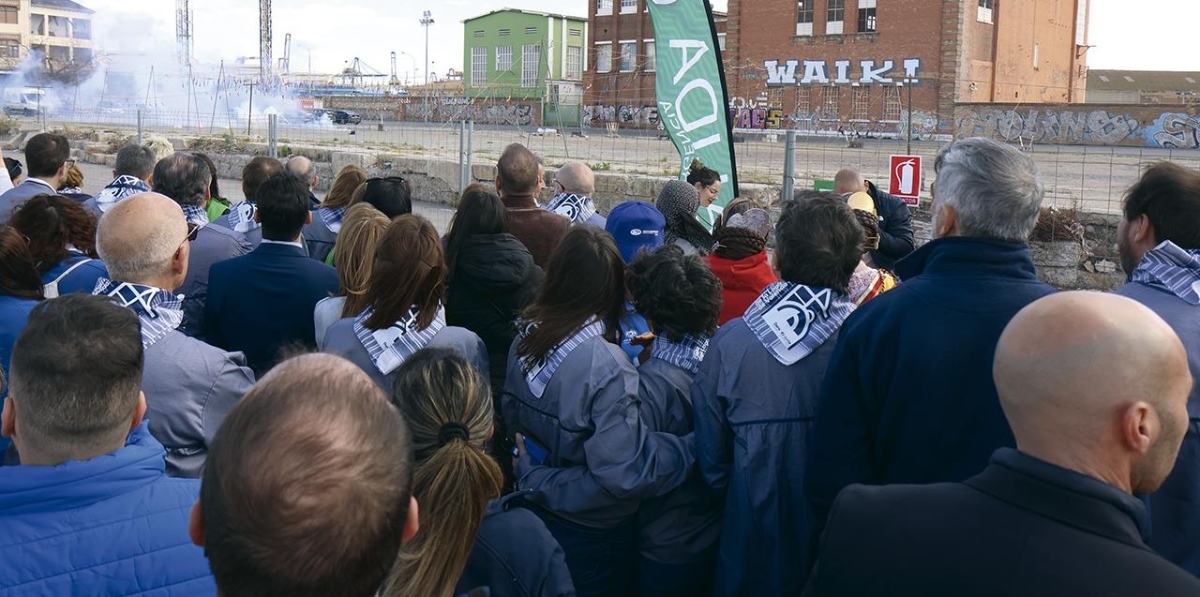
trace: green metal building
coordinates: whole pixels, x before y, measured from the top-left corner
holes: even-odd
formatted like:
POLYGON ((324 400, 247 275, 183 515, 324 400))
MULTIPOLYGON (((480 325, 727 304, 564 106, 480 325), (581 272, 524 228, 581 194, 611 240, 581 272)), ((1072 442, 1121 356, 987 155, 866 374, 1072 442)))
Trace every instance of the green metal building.
POLYGON ((540 99, 543 125, 553 127, 578 125, 582 116, 583 78, 588 35, 586 18, 506 8, 464 20, 464 85, 467 98, 507 100, 540 99))

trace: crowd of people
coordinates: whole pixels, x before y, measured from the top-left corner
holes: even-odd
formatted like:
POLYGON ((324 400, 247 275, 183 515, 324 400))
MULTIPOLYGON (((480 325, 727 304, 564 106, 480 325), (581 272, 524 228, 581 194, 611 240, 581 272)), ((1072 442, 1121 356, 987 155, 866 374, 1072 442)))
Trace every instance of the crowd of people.
POLYGON ((24 147, 29 177, 0 195, 0 365, 4 372, 0 482, 0 595, 85 594, 433 596, 627 596, 1200 594, 1200 247, 1200 173, 1169 163, 1152 164, 1125 196, 1118 238, 1128 282, 1114 293, 1059 292, 1039 280, 1027 242, 1045 194, 1034 160, 1008 145, 980 137, 953 141, 934 163, 932 241, 916 248, 909 208, 849 168, 837 173, 834 192, 799 191, 776 207, 740 197, 719 208, 721 175, 696 161, 686 179, 666 182, 655 202, 624 201, 603 214, 591 169, 574 161, 551 171, 521 144, 504 149, 495 180, 466 187, 446 234, 413 210, 414 186, 400 175, 373 177, 354 165, 340 170, 322 199, 312 160, 255 157, 241 171, 244 202, 221 199, 216 166, 208 156, 129 145, 118 151, 112 181, 95 198, 81 192, 67 138, 41 133, 24 147))

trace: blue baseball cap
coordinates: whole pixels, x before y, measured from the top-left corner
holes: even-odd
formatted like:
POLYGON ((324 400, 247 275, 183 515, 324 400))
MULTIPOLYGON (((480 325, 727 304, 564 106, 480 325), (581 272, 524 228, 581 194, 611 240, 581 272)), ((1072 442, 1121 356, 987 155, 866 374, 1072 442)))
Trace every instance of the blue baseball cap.
POLYGON ((638 200, 632 200, 617 205, 609 214, 605 228, 613 237, 625 263, 629 263, 638 252, 644 248, 652 250, 664 244, 665 228, 665 216, 650 203, 638 200))

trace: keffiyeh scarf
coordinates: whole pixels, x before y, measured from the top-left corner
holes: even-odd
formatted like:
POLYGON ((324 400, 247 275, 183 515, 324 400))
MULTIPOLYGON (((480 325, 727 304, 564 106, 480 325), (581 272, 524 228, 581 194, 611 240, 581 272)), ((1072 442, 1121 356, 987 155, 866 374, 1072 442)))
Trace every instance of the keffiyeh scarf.
POLYGON ((698 372, 700 364, 703 360, 710 342, 709 338, 699 338, 689 335, 683 337, 679 343, 673 342, 661 335, 656 337, 651 347, 651 357, 660 359, 689 372, 694 375, 698 372))
POLYGON ((183 320, 182 297, 158 288, 136 284, 118 282, 104 278, 100 278, 92 294, 107 296, 137 313, 140 321, 143 348, 147 349, 180 326, 183 320))
POLYGON ((136 177, 128 175, 121 175, 108 184, 95 198, 98 207, 102 212, 106 212, 118 202, 130 196, 151 191, 150 187, 143 181, 136 177))
POLYGON ((417 329, 418 310, 414 305, 401 320, 382 330, 373 330, 363 326, 373 313, 373 308, 369 308, 356 318, 353 327, 355 334, 363 346, 368 352, 372 361, 380 372, 385 375, 394 371, 411 355, 426 346, 441 329, 445 327, 445 311, 440 305, 437 314, 431 324, 423 329, 417 329))
MULTIPOLYGON (((526 369, 525 378, 530 389, 535 397, 541 398, 550 380, 557 369, 571 352, 585 341, 603 334, 606 329, 604 322, 598 319, 583 327, 577 332, 556 346, 545 358, 541 364, 536 363, 527 358, 523 359, 523 364, 526 369)), ((522 338, 528 335, 534 328, 531 324, 521 334, 522 338)))
POLYGON ((181 205, 183 212, 188 223, 192 223, 202 226, 209 224, 209 220, 208 215, 205 209, 199 206, 193 205, 181 205))
POLYGON ((597 214, 593 199, 586 195, 571 193, 558 193, 552 197, 545 209, 569 218, 573 224, 587 223, 589 219, 597 214))
POLYGON ((1129 281, 1163 288, 1191 305, 1200 305, 1200 251, 1183 249, 1169 241, 1164 241, 1145 254, 1138 265, 1129 277, 1129 281))
POLYGON ((789 366, 803 359, 817 349, 836 332, 855 307, 846 296, 838 294, 827 288, 814 288, 791 282, 781 282, 769 285, 745 313, 744 320, 763 346, 783 365, 789 366))
POLYGON ((345 213, 345 207, 338 207, 336 208, 322 208, 317 211, 318 215, 326 227, 335 235, 340 232, 345 213))
POLYGON ((261 224, 255 221, 255 216, 257 209, 256 204, 249 202, 241 202, 231 207, 227 214, 230 224, 230 228, 235 231, 241 233, 245 233, 259 228, 261 224))

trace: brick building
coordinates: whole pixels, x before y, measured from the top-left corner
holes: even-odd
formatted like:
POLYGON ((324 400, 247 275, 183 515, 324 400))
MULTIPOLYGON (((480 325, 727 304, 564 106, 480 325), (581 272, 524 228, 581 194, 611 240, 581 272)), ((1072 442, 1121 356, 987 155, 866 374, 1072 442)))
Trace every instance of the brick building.
POLYGON ((999 102, 1028 104, 1083 102, 1087 75, 1085 60, 1088 0, 730 0, 725 65, 735 127, 888 132, 900 131, 911 95, 914 132, 951 132, 955 103, 999 102))
MULTIPOLYGON (((653 28, 645 0, 589 0, 588 30, 590 35, 590 50, 584 77, 585 124, 600 126, 611 123, 619 123, 621 127, 652 128, 658 125, 655 85, 656 57, 653 28)), ((725 49, 726 13, 713 12, 713 17, 718 33, 718 45, 725 49)))

